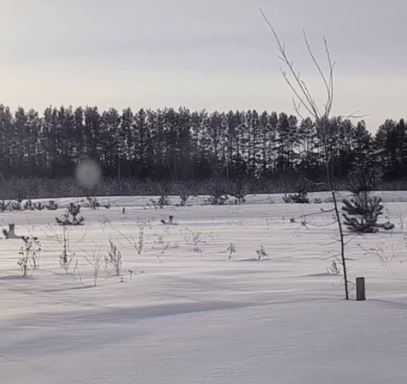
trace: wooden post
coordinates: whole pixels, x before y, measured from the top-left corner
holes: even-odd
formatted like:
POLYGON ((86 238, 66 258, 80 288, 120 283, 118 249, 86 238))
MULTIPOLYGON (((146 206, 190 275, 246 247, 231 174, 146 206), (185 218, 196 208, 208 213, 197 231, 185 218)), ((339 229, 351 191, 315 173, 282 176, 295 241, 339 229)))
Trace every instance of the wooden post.
POLYGON ((19 237, 15 234, 15 224, 9 224, 9 230, 3 230, 4 236, 5 234, 6 239, 15 239, 19 237))
POLYGON ((10 237, 10 238, 14 238, 16 236, 15 233, 15 224, 9 224, 9 229, 8 233, 10 237))
POLYGON ((366 300, 365 283, 365 278, 363 277, 357 277, 356 280, 356 299, 357 301, 361 301, 366 300))

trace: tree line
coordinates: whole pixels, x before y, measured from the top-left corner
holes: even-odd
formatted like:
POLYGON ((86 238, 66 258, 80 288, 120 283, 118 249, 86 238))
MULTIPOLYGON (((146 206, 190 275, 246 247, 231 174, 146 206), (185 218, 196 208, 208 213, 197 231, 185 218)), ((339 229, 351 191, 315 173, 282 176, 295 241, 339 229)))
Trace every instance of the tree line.
MULTIPOLYGON (((104 178, 149 180, 188 181, 220 178, 229 181, 244 178, 255 180, 282 178, 289 180, 302 176, 307 179, 318 181, 323 175, 324 160, 315 125, 310 119, 299 120, 295 116, 276 112, 237 111, 223 112, 192 111, 185 109, 140 110, 135 112, 128 108, 120 112, 115 109, 100 112, 96 107, 60 108, 49 107, 41 114, 32 109, 27 111, 20 107, 13 113, 8 106, 0 105, 0 171, 3 178, 16 177, 40 177, 52 179, 72 177, 78 163, 85 158, 94 159, 102 166, 104 178)), ((334 174, 337 179, 344 179, 357 165, 376 166, 386 181, 405 179, 407 168, 407 127, 404 121, 386 120, 374 136, 367 130, 364 120, 354 123, 347 119, 333 118, 329 121, 328 138, 328 150, 334 174)))

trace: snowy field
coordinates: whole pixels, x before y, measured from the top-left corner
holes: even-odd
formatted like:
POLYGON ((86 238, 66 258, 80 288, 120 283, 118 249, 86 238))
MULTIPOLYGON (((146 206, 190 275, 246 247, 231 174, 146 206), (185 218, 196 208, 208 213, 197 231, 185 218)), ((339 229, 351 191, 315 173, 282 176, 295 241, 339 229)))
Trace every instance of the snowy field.
MULTIPOLYGON (((85 225, 67 229, 70 254, 77 265, 66 273, 59 263, 63 247, 63 231, 54 220, 65 211, 0 212, 0 224, 3 229, 15 222, 17 235, 38 236, 42 246, 39 269, 22 279, 17 262, 22 241, 18 239, 0 239, 0 384, 197 384, 308 383, 312 384, 359 383, 407 383, 407 243, 403 221, 407 219, 407 193, 385 192, 385 214, 396 226, 393 232, 357 236, 346 233, 351 282, 358 276, 366 276, 368 301, 354 302, 355 291, 351 291, 352 301, 344 301, 342 276, 334 274, 331 266, 340 245, 336 242, 332 213, 320 213, 332 206, 328 203, 303 205, 283 204, 280 196, 252 196, 246 205, 205 206, 173 207, 158 209, 146 206, 150 198, 109 198, 112 208, 98 210, 82 209, 85 225), (119 278, 101 263, 109 248, 109 240, 113 241, 122 253, 123 263, 119 278), (141 223, 144 223, 141 252, 137 252, 141 223), (177 225, 163 225, 160 220, 167 220, 172 214, 177 225), (94 260, 100 261, 95 288, 94 260), (262 247, 265 251, 260 261, 256 252, 262 247), (303 214, 311 214, 304 222, 303 214)), ((59 203, 65 205, 71 200, 62 198, 59 203)), ((311 196, 326 199, 328 195, 311 196)))

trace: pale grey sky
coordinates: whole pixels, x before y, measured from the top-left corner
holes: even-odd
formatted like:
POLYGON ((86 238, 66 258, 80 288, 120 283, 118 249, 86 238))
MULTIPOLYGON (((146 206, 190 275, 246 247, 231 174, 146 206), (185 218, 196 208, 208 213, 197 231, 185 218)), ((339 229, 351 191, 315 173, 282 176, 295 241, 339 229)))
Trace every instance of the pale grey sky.
POLYGON ((137 0, 0 0, 0 102, 15 108, 19 105, 41 109, 49 105, 96 105, 103 109, 110 107, 152 108, 185 106, 193 109, 222 110, 251 108, 293 112, 290 93, 280 75, 276 46, 259 13, 260 6, 273 22, 290 53, 317 95, 319 90, 302 41, 302 29, 306 29, 317 54, 322 52, 321 38, 324 34, 328 39, 332 55, 337 63, 335 113, 347 114, 359 109, 373 132, 386 117, 396 118, 406 117, 407 83, 407 27, 406 22, 407 4, 404 0, 137 0))

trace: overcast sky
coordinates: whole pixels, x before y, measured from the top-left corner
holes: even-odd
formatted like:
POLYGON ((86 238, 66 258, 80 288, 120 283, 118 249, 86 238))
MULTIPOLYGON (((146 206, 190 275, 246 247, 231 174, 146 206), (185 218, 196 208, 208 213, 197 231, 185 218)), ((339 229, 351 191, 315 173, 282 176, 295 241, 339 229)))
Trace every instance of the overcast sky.
POLYGON ((347 114, 357 110, 362 114, 373 132, 384 119, 407 117, 407 2, 403 0, 133 0, 0 0, 0 102, 15 108, 19 106, 41 109, 49 105, 96 105, 103 109, 110 107, 152 108, 185 106, 192 109, 223 110, 256 108, 294 113, 289 92, 279 72, 276 46, 258 11, 261 6, 276 27, 305 79, 309 80, 316 95, 320 93, 315 73, 309 63, 302 40, 302 29, 306 30, 317 54, 322 54, 321 37, 326 35, 336 64, 336 87, 334 113, 347 114))

